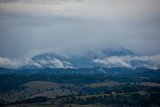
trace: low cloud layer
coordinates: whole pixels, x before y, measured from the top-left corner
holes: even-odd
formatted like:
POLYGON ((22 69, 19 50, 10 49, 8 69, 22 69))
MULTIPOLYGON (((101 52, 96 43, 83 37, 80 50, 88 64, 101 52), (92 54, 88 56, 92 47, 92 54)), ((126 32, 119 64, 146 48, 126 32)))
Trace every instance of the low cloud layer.
POLYGON ((46 59, 42 59, 34 60, 30 59, 27 63, 22 66, 24 66, 28 68, 32 67, 35 68, 73 68, 70 62, 61 60, 56 58, 50 58, 46 59))
POLYGON ((0 67, 6 67, 13 68, 17 68, 23 65, 24 64, 20 61, 16 59, 4 58, 0 57, 0 67))
POLYGON ((103 64, 107 66, 107 67, 111 67, 115 66, 122 67, 132 68, 137 67, 146 67, 156 69, 160 66, 160 55, 146 56, 132 56, 126 55, 128 56, 115 56, 109 57, 102 59, 98 59, 98 58, 93 61, 98 64, 103 64), (136 63, 133 63, 134 62, 136 63))
MULTIPOLYGON (((90 64, 92 63, 91 67, 98 67, 96 66, 103 67, 123 67, 132 68, 141 67, 145 67, 153 69, 159 69, 160 65, 160 55, 141 56, 140 55, 127 55, 123 56, 109 56, 104 58, 100 58, 90 59, 90 63, 87 64, 90 64)), ((71 61, 71 60, 67 58, 59 58, 55 56, 56 57, 49 57, 48 55, 47 58, 45 58, 46 56, 44 57, 42 57, 35 59, 27 57, 20 60, 21 59, 16 59, 4 58, 0 57, 0 65, 1 67, 16 68, 22 67, 31 68, 76 68, 74 64, 76 64, 69 61, 71 61)), ((78 57, 80 57, 79 55, 78 57)), ((89 65, 85 65, 87 66, 89 65)))

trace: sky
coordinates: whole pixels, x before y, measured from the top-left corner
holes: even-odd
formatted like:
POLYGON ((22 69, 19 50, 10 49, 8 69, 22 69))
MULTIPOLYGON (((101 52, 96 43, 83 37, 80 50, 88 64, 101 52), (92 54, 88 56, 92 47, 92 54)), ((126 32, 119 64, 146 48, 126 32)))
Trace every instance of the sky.
MULTIPOLYGON (((46 52, 57 51, 63 53, 79 53, 84 52, 88 50, 93 50, 110 49, 118 47, 122 47, 141 54, 147 55, 156 54, 160 54, 160 0, 0 0, 0 59, 4 61, 11 61, 7 58, 16 58, 40 52, 46 52)), ((18 62, 14 62, 15 65, 18 62)))

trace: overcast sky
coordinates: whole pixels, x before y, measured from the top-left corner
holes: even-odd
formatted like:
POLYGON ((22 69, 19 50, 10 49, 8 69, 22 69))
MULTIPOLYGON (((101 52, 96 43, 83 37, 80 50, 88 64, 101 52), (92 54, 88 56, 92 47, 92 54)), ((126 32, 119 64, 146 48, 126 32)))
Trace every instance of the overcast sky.
POLYGON ((137 53, 144 54, 160 54, 160 0, 0 0, 0 57, 20 57, 30 53, 39 52, 51 51, 72 52, 79 53, 88 50, 96 50, 108 48, 123 47, 133 51, 137 53))

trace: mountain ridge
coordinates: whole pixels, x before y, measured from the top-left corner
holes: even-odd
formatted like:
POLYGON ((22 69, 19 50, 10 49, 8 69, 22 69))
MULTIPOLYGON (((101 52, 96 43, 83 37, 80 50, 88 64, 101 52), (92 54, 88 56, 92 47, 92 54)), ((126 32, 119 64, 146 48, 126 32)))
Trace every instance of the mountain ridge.
POLYGON ((105 68, 120 67, 124 67, 134 69, 138 67, 144 67, 152 69, 159 69, 160 67, 160 55, 153 55, 147 56, 138 54, 127 49, 123 48, 119 48, 115 49, 104 49, 100 51, 89 51, 82 55, 71 55, 67 56, 60 54, 52 52, 48 53, 41 53, 34 56, 30 58, 26 58, 27 60, 25 61, 25 57, 23 62, 14 60, 11 64, 13 65, 14 61, 15 62, 21 66, 16 68, 25 69, 35 69, 60 68, 65 69, 72 68, 76 69, 83 68, 91 68, 100 67, 105 68))

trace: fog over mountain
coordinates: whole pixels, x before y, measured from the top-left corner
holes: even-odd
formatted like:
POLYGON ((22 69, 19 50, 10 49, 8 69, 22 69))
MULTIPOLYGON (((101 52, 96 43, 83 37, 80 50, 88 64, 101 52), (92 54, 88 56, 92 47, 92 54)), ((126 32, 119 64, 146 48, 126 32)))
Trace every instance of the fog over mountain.
POLYGON ((67 69, 70 68, 76 69, 81 68, 91 68, 100 67, 104 68, 121 67, 134 69, 136 68, 143 67, 151 69, 159 69, 160 67, 160 56, 159 54, 155 55, 143 55, 137 54, 129 50, 122 48, 118 48, 115 50, 103 50, 96 52, 98 51, 89 51, 84 54, 79 54, 69 55, 54 53, 40 53, 34 56, 26 56, 22 58, 13 59, 5 58, 0 58, 0 66, 3 67, 11 68, 30 69, 43 69, 54 68, 52 69, 59 68, 67 69))
POLYGON ((87 67, 82 65, 77 65, 77 61, 80 61, 81 58, 91 53, 87 60, 84 63, 88 64, 89 67, 94 65, 94 64, 108 67, 113 66, 120 66, 131 67, 139 65, 154 68, 160 65, 160 59, 160 29, 160 6, 159 8, 160 2, 159 0, 136 0, 132 1, 128 0, 0 0, 0 66, 17 68, 15 67, 21 67, 29 63, 29 64, 39 66, 45 65, 46 63, 51 67, 56 67, 67 68, 80 66, 83 67, 87 67), (44 54, 53 53, 59 56, 62 56, 67 59, 63 60, 58 58, 52 60, 44 59, 48 61, 47 62, 42 61, 41 63, 36 60, 31 59, 38 55, 44 54), (118 50, 120 46, 133 52, 138 54, 125 54, 119 55, 113 54, 111 50, 118 50), (103 50, 109 50, 113 55, 102 57, 103 50), (94 56, 95 52, 98 56, 94 56), (54 66, 51 66, 51 64, 54 63, 54 66))

